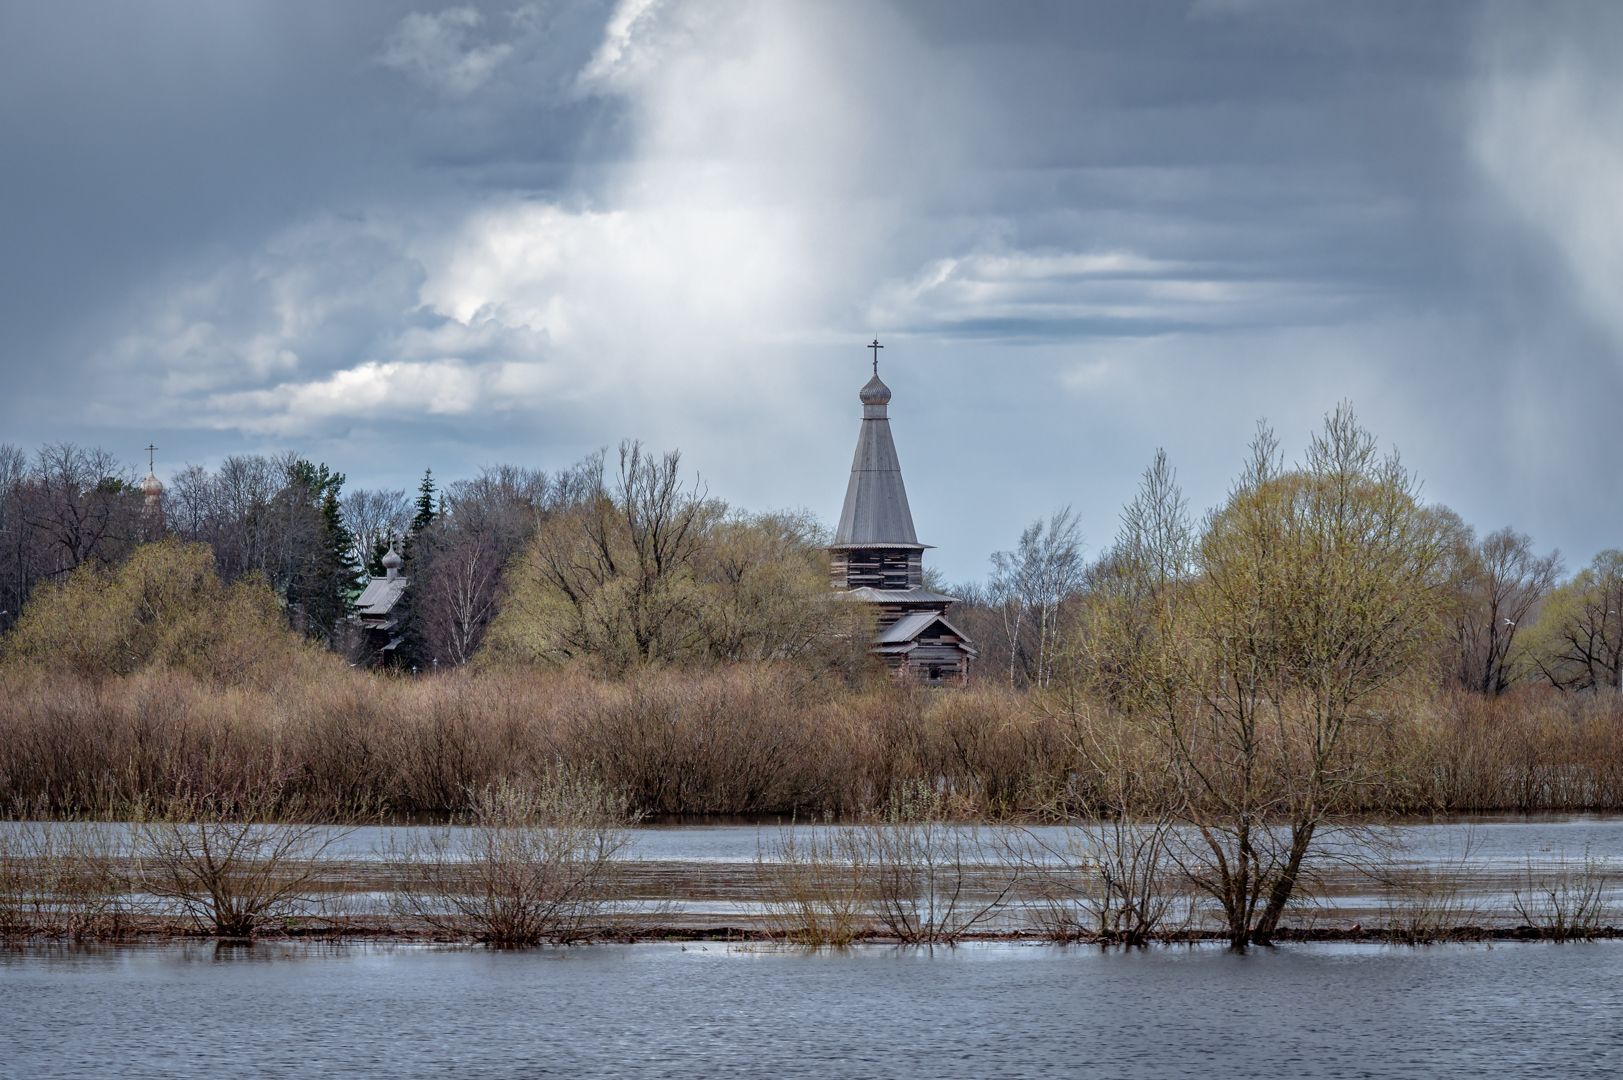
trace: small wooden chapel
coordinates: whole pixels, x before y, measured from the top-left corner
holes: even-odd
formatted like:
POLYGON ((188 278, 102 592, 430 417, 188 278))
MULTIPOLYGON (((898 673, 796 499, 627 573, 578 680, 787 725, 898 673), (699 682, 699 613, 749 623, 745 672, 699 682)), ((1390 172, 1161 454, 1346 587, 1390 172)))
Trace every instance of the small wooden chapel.
POLYGON ((957 598, 927 589, 923 579, 923 553, 928 547, 917 539, 888 417, 892 392, 877 376, 878 350, 884 347, 876 340, 868 346, 873 352, 873 376, 860 391, 862 418, 849 482, 837 530, 830 546, 832 583, 840 599, 872 605, 876 633, 871 648, 898 677, 911 677, 933 685, 966 681, 970 662, 978 656, 972 641, 947 619, 946 613, 957 598))

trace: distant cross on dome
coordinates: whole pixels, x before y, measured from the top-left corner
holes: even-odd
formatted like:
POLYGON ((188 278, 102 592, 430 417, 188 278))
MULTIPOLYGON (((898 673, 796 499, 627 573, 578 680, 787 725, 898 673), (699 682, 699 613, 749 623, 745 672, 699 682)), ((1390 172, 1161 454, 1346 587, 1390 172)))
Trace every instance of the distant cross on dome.
POLYGON ((155 459, 155 453, 158 448, 154 445, 149 444, 149 445, 146 449, 149 453, 149 473, 152 473, 154 469, 155 459))
POLYGON ((873 374, 877 378, 877 354, 878 350, 884 347, 878 341, 876 337, 872 343, 868 347, 873 350, 873 374))

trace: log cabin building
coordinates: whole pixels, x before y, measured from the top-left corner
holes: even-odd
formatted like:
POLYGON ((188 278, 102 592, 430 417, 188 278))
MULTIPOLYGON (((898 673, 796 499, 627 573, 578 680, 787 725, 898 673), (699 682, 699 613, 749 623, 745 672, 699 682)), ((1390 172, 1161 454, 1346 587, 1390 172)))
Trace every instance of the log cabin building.
POLYGON ((874 341, 874 375, 861 390, 862 421, 844 504, 830 551, 832 585, 841 599, 871 605, 876 632, 871 649, 896 675, 935 685, 966 681, 969 663, 978 656, 971 640, 948 620, 946 612, 957 599, 924 587, 923 553, 928 547, 917 539, 888 417, 891 390, 877 376, 878 340, 874 341))
POLYGON ((372 577, 354 603, 354 616, 361 629, 371 662, 380 666, 397 665, 405 634, 406 598, 410 580, 402 574, 403 558, 391 540, 389 549, 381 561, 385 571, 384 577, 372 577))

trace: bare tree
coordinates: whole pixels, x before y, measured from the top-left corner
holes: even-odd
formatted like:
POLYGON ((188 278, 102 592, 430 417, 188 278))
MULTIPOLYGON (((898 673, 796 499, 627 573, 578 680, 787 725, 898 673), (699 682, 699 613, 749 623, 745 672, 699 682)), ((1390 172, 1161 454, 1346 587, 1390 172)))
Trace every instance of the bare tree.
POLYGON ((529 599, 532 621, 543 628, 542 639, 531 647, 536 654, 561 658, 593 656, 615 668, 682 657, 699 645, 699 600, 695 590, 694 566, 705 524, 721 515, 721 507, 706 502, 700 482, 682 480, 679 451, 654 457, 634 441, 620 446, 618 475, 611 489, 602 475, 599 457, 596 490, 579 506, 548 521, 539 534, 529 564, 537 594, 529 599))
POLYGON ((27 472, 27 456, 20 448, 9 444, 0 444, 0 632, 4 632, 15 622, 33 584, 34 570, 29 529, 23 515, 24 485, 27 472))
POLYGON ((90 560, 108 564, 125 554, 136 541, 142 501, 132 482, 133 476, 109 451, 66 443, 47 444, 37 452, 24 487, 21 510, 25 523, 37 532, 43 543, 46 576, 59 576, 90 560))
POLYGON ((199 465, 188 465, 173 476, 165 495, 166 520, 172 532, 186 540, 206 542, 211 539, 210 529, 217 512, 215 482, 208 470, 199 465))
POLYGON ((1443 588, 1443 546, 1435 518, 1417 503, 1415 483, 1395 455, 1383 456, 1347 406, 1329 416, 1298 470, 1284 471, 1273 433, 1261 427, 1243 476, 1226 504, 1206 521, 1188 586, 1166 590, 1145 617, 1101 638, 1100 649, 1116 643, 1104 666, 1121 708, 1146 721, 1167 748, 1189 831, 1178 855, 1193 883, 1220 905, 1233 947, 1269 940, 1303 879, 1321 829, 1369 777, 1360 756, 1348 751, 1357 730, 1381 723, 1385 696, 1397 690, 1437 638, 1443 588))
POLYGON ((1187 502, 1165 450, 1158 447, 1150 465, 1143 474, 1139 491, 1123 512, 1121 533, 1114 553, 1115 557, 1131 564, 1137 577, 1149 588, 1163 587, 1188 578, 1194 551, 1194 533, 1188 517, 1187 502))
POLYGON ((1472 690, 1489 695, 1503 694, 1520 674, 1516 664, 1515 641, 1534 611, 1554 585, 1562 569, 1559 552, 1541 556, 1534 553, 1530 537, 1506 527, 1488 535, 1472 547, 1454 621, 1459 683, 1472 690))
MULTIPOLYGON (((580 466, 554 474, 504 465, 484 468, 477 477, 448 486, 443 502, 444 510, 412 540, 409 573, 413 581, 411 606, 416 650, 426 653, 425 659, 463 665, 471 659, 507 597, 507 567, 546 520, 580 505, 583 493, 596 490, 582 479, 587 472, 580 466)), ((599 471, 592 478, 601 481, 600 462, 593 460, 599 471)))
POLYGON ((414 573, 415 587, 411 603, 433 658, 459 665, 467 663, 472 657, 497 609, 504 559, 497 537, 480 529, 435 529, 433 552, 425 558, 424 544, 420 542, 415 553, 419 572, 414 573))
POLYGON ((1028 629, 1036 635, 1026 669, 1027 683, 1040 689, 1050 684, 1059 636, 1059 618, 1062 605, 1081 586, 1086 568, 1081 557, 1082 542, 1078 523, 1070 506, 1055 511, 1046 521, 1039 519, 1024 529, 1014 552, 996 552, 992 557, 994 571, 990 587, 991 596, 1003 610, 1005 632, 1010 650, 1009 680, 1012 687, 1016 680, 1016 666, 1022 651, 1022 632, 1028 629))
MULTIPOLYGON (((992 555, 993 572, 988 587, 988 600, 999 612, 1008 655, 1008 682, 1011 687, 1016 685, 1017 668, 1022 658, 1023 633, 1028 609, 1025 599, 1028 590, 1025 586, 1026 569, 1013 552, 999 551, 992 555)), ((1028 528, 1021 538, 1023 545, 1032 527, 1028 528)))
POLYGON ((413 509, 410 498, 403 489, 354 489, 345 494, 342 501, 344 521, 354 539, 356 560, 361 566, 372 567, 390 542, 404 537, 411 520, 413 509))

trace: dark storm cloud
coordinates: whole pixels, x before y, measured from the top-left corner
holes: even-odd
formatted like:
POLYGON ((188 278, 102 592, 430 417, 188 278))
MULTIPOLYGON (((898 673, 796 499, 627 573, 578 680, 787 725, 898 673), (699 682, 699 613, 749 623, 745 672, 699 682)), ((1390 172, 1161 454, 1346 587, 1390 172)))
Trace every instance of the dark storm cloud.
POLYGON ((1324 411, 1348 396, 1430 481, 1428 490, 1488 528, 1510 520, 1579 557, 1619 539, 1607 508, 1623 491, 1592 443, 1618 390, 1623 321, 1614 308, 1623 145, 1612 62, 1623 28, 1608 7, 1275 2, 811 4, 508 2, 499 4, 11 5, 1 37, 0 359, 9 391, 0 404, 0 441, 70 438, 128 449, 155 437, 173 462, 292 444, 334 460, 358 482, 401 484, 429 463, 446 476, 501 458, 552 467, 628 433, 685 449, 717 492, 751 505, 837 505, 867 335, 895 335, 885 356, 919 525, 953 576, 970 576, 1031 517, 1073 501, 1098 546, 1153 447, 1167 444, 1200 504, 1220 497, 1254 419, 1267 414, 1295 446, 1324 411), (907 451, 951 434, 970 451, 962 469, 935 476, 907 451))

